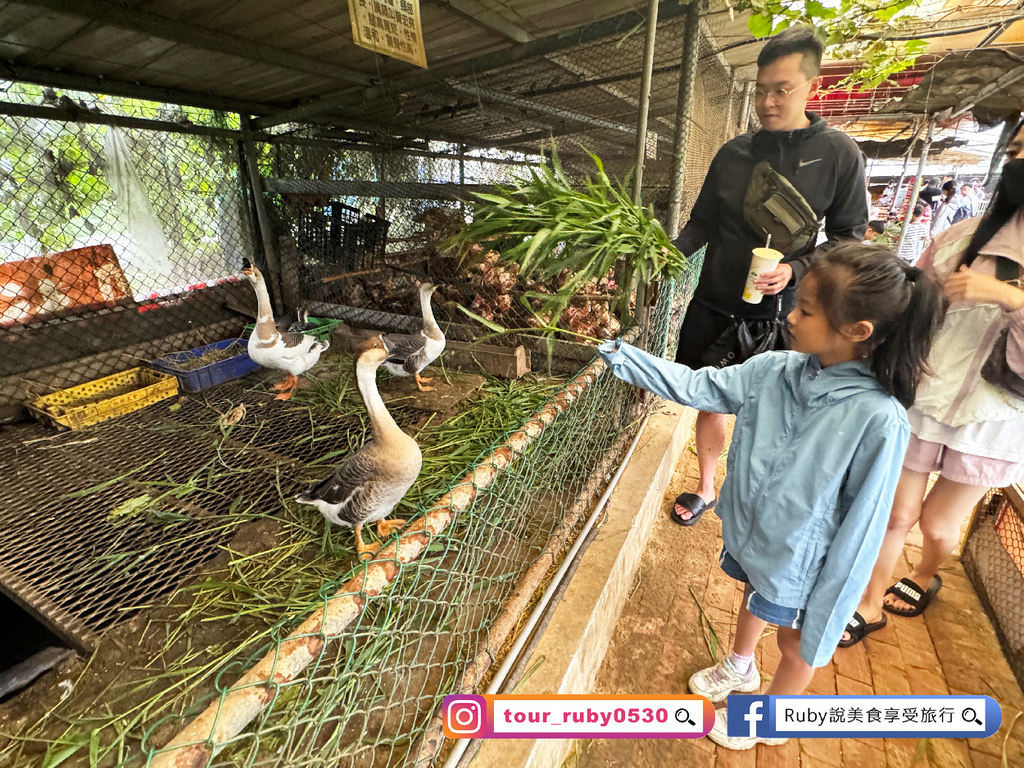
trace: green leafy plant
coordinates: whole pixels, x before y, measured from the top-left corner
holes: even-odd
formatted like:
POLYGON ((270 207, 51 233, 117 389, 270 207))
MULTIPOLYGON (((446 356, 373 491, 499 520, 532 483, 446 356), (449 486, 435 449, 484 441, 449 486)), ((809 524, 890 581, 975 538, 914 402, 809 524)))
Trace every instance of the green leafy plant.
POLYGON ((554 280, 559 284, 555 291, 526 290, 519 299, 538 321, 539 333, 550 338, 573 298, 589 283, 608 278, 619 259, 623 259, 616 288, 620 319, 628 319, 633 281, 646 282, 679 276, 688 261, 673 245, 651 210, 633 202, 623 183, 616 183, 608 176, 599 157, 591 153, 596 172, 575 186, 568 180, 557 156, 550 165, 533 169, 517 188, 500 187, 493 193, 478 193, 473 208, 474 220, 448 242, 449 248, 461 248, 480 243, 499 252, 499 265, 516 265, 521 281, 549 282, 554 280))
POLYGON ((827 52, 834 58, 861 61, 861 67, 843 80, 837 87, 871 89, 912 65, 927 48, 925 40, 907 39, 913 17, 897 17, 901 12, 920 5, 921 0, 841 0, 828 4, 815 0, 797 4, 778 0, 740 0, 730 8, 732 12, 749 11, 748 28, 757 39, 767 37, 794 25, 812 26, 823 36, 827 52))

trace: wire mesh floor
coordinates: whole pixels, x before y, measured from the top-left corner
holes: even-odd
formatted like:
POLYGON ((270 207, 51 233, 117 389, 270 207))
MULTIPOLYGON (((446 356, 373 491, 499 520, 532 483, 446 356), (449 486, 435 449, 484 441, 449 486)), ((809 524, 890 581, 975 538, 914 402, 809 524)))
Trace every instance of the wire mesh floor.
MULTIPOLYGON (((248 379, 226 385, 211 393, 158 403, 124 417, 85 430, 56 433, 38 424, 0 430, 0 473, 7 481, 0 486, 0 588, 66 641, 83 650, 90 648, 100 633, 175 586, 215 552, 234 532, 218 521, 218 515, 277 497, 281 466, 307 464, 356 448, 367 435, 361 415, 334 415, 327 408, 272 401, 248 379), (238 404, 245 404, 249 417, 229 430, 222 430, 218 419, 238 404), (163 546, 170 541, 187 541, 189 546, 163 546), (152 525, 153 519, 177 525, 152 525)), ((390 409, 402 427, 424 418, 422 413, 400 407, 390 409)))

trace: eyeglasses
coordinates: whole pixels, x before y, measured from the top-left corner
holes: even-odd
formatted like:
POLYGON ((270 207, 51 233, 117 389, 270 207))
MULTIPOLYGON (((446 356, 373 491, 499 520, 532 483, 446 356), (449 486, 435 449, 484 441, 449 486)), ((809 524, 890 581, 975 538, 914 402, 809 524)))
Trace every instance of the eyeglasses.
POLYGON ((755 101, 760 102, 764 102, 770 98, 776 104, 780 104, 786 101, 793 93, 812 82, 812 80, 808 80, 790 89, 787 89, 779 87, 769 90, 758 88, 754 90, 755 101))

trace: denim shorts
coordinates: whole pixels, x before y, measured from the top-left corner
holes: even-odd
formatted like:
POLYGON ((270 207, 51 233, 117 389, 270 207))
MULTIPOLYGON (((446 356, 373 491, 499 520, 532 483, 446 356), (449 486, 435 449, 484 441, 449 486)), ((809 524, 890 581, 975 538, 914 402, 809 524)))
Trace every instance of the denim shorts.
POLYGON ((770 602, 755 591, 749 582, 748 577, 738 562, 723 548, 719 557, 719 562, 722 569, 727 575, 736 580, 746 584, 744 599, 746 607, 750 613, 756 617, 776 626, 800 629, 804 621, 805 610, 786 607, 770 602))

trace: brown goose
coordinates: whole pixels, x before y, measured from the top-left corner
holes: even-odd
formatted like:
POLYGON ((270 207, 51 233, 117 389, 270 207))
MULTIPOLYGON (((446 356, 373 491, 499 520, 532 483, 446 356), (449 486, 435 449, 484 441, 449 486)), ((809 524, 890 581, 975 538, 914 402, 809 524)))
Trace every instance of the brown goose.
POLYGON ((389 354, 384 367, 393 375, 401 377, 414 376, 419 391, 432 391, 433 387, 424 385, 433 379, 421 377, 420 373, 440 356, 445 347, 446 339, 436 322, 431 307, 431 297, 437 289, 435 285, 428 282, 419 285, 419 296, 423 321, 423 329, 416 335, 388 334, 383 338, 389 354))
POLYGON ((318 362, 321 354, 329 348, 329 341, 319 341, 313 336, 281 330, 275 324, 269 294, 262 273, 247 259, 243 259, 243 273, 254 286, 258 301, 257 323, 248 341, 248 353, 251 359, 263 366, 285 371, 288 375, 284 382, 274 385, 275 389, 284 390, 276 399, 289 400, 298 382, 298 376, 310 369, 318 362))
POLYGON ((331 476, 297 496, 296 502, 316 506, 329 522, 354 528, 357 550, 361 559, 368 559, 379 550, 380 544, 365 544, 360 536, 363 524, 376 522, 378 536, 383 540, 404 524, 405 520, 385 520, 418 477, 422 463, 421 451, 415 440, 403 432, 389 413, 376 387, 376 371, 387 359, 388 353, 380 337, 376 336, 364 343, 356 363, 357 384, 370 417, 372 438, 341 464, 331 476))

